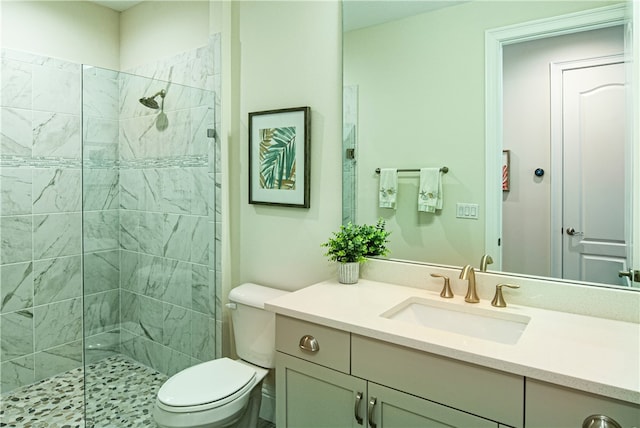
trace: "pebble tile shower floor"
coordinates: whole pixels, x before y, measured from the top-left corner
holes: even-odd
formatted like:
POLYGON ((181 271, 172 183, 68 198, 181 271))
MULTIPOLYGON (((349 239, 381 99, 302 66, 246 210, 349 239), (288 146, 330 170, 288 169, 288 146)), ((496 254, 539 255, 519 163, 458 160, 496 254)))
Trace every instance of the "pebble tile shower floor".
MULTIPOLYGON (((88 366, 86 375, 87 389, 87 421, 83 416, 84 389, 82 368, 75 369, 34 384, 0 396, 0 427, 23 428, 123 428, 156 427, 151 415, 157 391, 168 377, 123 356, 110 357, 88 366)), ((276 428, 273 423, 260 419, 259 428, 276 428)))
POLYGON ((122 356, 115 356, 100 361, 87 367, 87 421, 83 416, 84 389, 82 375, 83 369, 79 368, 14 391, 0 397, 0 427, 33 428, 98 428, 155 427, 151 414, 157 390, 167 378, 165 375, 122 356))

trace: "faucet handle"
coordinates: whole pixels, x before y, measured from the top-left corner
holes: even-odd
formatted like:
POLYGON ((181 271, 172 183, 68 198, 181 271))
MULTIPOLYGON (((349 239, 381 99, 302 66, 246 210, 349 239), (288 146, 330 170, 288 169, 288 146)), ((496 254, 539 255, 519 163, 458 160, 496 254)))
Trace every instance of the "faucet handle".
POLYGON ((455 297, 450 287, 450 281, 449 277, 440 274, 436 274, 432 273, 431 276, 434 277, 439 278, 443 278, 444 280, 444 285, 440 295, 443 298, 451 298, 455 297))
POLYGON ((503 283, 501 284, 496 285, 496 291, 493 300, 491 301, 491 305, 495 307, 506 307, 507 305, 505 300, 504 299, 502 291, 502 286, 516 289, 521 287, 518 285, 509 284, 505 283, 503 283))

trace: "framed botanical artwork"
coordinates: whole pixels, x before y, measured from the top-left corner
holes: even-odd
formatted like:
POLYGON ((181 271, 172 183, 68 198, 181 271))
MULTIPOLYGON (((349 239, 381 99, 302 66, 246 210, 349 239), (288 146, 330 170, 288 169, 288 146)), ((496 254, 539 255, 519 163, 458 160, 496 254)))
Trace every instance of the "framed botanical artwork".
POLYGON ((306 208, 310 207, 310 107, 300 107, 249 113, 249 203, 306 208))
POLYGON ((502 173, 502 191, 510 191, 510 150, 503 150, 502 173))

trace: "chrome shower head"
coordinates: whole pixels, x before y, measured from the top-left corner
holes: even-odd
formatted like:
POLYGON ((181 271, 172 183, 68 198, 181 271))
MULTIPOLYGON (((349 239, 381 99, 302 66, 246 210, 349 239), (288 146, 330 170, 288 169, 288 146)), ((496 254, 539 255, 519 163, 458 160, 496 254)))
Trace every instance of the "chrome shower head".
POLYGON ((158 92, 150 97, 143 97, 139 99, 139 102, 145 106, 152 109, 157 109, 160 107, 158 103, 155 99, 159 95, 163 101, 166 94, 165 90, 161 90, 158 92))

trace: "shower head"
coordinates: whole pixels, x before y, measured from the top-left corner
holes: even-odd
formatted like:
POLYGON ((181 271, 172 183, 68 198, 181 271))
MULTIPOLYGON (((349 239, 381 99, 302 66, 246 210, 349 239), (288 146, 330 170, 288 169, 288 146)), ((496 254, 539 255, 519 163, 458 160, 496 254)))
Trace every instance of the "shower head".
POLYGON ((139 99, 139 102, 145 106, 152 109, 157 109, 160 107, 155 99, 159 95, 163 101, 166 94, 165 90, 161 90, 158 92, 150 97, 143 97, 139 99))

